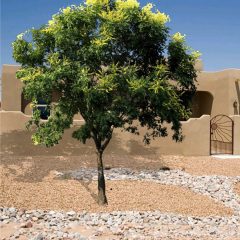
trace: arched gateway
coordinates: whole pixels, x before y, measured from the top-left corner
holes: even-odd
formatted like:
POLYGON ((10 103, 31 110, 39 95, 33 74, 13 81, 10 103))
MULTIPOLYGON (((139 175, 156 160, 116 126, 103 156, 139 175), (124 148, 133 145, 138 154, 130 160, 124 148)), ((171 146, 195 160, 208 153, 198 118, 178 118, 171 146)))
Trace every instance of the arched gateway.
POLYGON ((210 154, 233 154, 233 130, 234 124, 233 120, 229 117, 225 115, 217 115, 211 119, 210 124, 210 154))

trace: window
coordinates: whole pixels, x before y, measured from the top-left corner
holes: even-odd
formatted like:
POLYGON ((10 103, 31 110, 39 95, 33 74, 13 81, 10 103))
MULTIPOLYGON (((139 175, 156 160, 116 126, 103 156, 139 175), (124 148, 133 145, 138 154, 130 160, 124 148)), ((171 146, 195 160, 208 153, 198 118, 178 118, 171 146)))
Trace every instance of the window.
POLYGON ((47 120, 50 115, 50 109, 48 107, 47 103, 43 100, 38 100, 38 104, 37 102, 36 108, 40 111, 40 118, 44 120, 47 120))

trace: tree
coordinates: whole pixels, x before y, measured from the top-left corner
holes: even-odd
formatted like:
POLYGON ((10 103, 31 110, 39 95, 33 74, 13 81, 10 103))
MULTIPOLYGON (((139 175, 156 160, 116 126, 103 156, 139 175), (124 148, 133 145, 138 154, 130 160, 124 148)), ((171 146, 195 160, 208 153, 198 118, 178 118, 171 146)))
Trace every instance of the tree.
POLYGON ((24 82, 24 96, 32 101, 34 112, 29 124, 35 126, 35 132, 32 136, 33 144, 43 144, 49 147, 55 145, 60 141, 65 129, 70 128, 75 114, 80 113, 86 123, 73 132, 72 136, 85 144, 88 139, 92 138, 95 142, 97 157, 98 179, 98 196, 99 204, 107 204, 102 156, 112 137, 114 128, 121 128, 131 133, 138 134, 138 125, 147 129, 143 141, 148 144, 151 138, 167 136, 167 130, 163 123, 172 123, 173 140, 182 141, 182 133, 180 120, 188 118, 190 111, 190 100, 195 91, 196 72, 194 66, 199 52, 194 52, 186 45, 184 36, 179 33, 170 36, 169 29, 166 24, 169 20, 168 16, 154 9, 151 3, 141 8, 136 0, 88 0, 81 6, 70 6, 61 10, 45 25, 38 29, 32 29, 18 36, 13 43, 13 55, 15 59, 22 66, 16 76, 24 82), (40 114, 36 105, 39 99, 45 100, 52 115, 45 122, 40 120, 40 114), (57 92, 59 96, 58 102, 54 107, 51 103, 52 92, 57 92))

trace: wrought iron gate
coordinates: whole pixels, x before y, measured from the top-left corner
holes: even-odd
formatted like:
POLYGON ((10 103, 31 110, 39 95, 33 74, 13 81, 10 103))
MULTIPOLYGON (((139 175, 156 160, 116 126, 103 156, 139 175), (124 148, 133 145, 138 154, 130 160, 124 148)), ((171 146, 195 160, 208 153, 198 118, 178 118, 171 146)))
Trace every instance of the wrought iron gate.
POLYGON ((225 115, 217 115, 211 119, 210 124, 210 154, 233 154, 233 134, 234 124, 233 120, 229 117, 225 115))

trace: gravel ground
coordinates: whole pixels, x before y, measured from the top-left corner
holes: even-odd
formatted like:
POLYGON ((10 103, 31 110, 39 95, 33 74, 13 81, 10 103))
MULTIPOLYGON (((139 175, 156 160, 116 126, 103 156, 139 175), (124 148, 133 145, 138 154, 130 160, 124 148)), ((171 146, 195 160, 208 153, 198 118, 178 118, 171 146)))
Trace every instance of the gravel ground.
MULTIPOLYGON (((213 157, 194 157, 172 156, 165 156, 149 155, 145 156, 131 155, 115 155, 107 154, 103 156, 105 165, 112 168, 127 168, 140 170, 143 169, 147 169, 158 170, 164 167, 168 167, 171 169, 179 169, 194 175, 212 175, 235 176, 239 176, 240 168, 240 159, 217 159, 213 157)), ((54 170, 59 171, 65 171, 77 169, 84 167, 96 167, 96 155, 87 155, 84 154, 80 156, 69 156, 71 157, 63 156, 27 156, 1 155, 1 164, 5 169, 9 169, 11 173, 16 174, 17 181, 41 181, 44 177, 48 176, 50 171, 54 170)))
POLYGON ((8 239, 30 239, 34 240, 53 239, 79 239, 83 240, 90 239, 94 240, 103 239, 150 239, 165 239, 169 240, 176 239, 212 239, 231 240, 240 238, 239 217, 235 216, 231 217, 193 217, 167 213, 163 213, 159 211, 114 211, 110 213, 99 213, 77 212, 71 211, 67 212, 34 210, 32 211, 18 210, 14 208, 0 208, 1 220, 3 219, 2 236, 8 239), (11 232, 11 228, 15 230, 11 232))
POLYGON ((49 180, 38 183, 16 183, 10 180, 2 193, 0 200, 2 206, 30 209, 61 210, 69 211, 72 210, 77 211, 81 211, 85 210, 89 212, 94 212, 105 211, 110 212, 116 210, 125 211, 129 210, 150 211, 159 210, 163 212, 174 212, 182 214, 200 216, 216 215, 225 216, 233 214, 232 210, 220 203, 214 201, 208 197, 200 194, 195 193, 186 188, 170 185, 165 185, 152 182, 138 181, 107 181, 107 193, 109 204, 107 207, 101 207, 96 203, 97 181, 88 182, 72 180, 49 180))
POLYGON ((239 196, 240 198, 240 183, 237 183, 235 186, 234 191, 235 189, 235 191, 239 196))
POLYGON ((96 176, 94 156, 90 157, 85 156, 77 157, 39 157, 3 156, 1 160, 1 171, 0 222, 1 239, 39 240, 48 239, 163 239, 180 239, 184 240, 203 239, 220 239, 233 240, 240 239, 240 197, 236 194, 240 194, 240 159, 217 159, 210 157, 194 157, 162 156, 157 158, 153 156, 146 158, 138 156, 130 156, 128 161, 122 156, 111 156, 107 155, 105 161, 106 170, 107 192, 109 203, 108 207, 99 207, 96 203, 96 176), (172 169, 169 171, 164 171, 160 169, 172 169))

